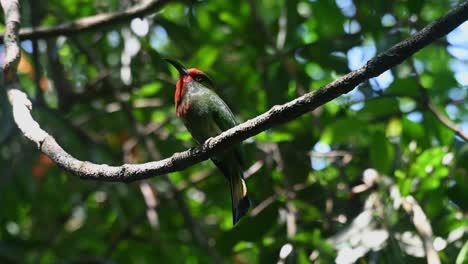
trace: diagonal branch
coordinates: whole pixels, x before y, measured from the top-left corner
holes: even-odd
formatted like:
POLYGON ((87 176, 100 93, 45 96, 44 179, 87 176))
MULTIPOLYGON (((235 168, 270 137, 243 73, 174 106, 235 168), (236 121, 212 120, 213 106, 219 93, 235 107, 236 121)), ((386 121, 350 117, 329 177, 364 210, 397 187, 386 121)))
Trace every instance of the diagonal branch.
POLYGON ((411 220, 423 242, 423 243, 427 258, 427 264, 440 264, 441 262, 433 243, 433 233, 432 228, 428 219, 422 208, 414 197, 410 195, 403 198, 402 201, 402 207, 411 218, 411 220))
POLYGON ((460 127, 438 110, 438 109, 432 102, 428 101, 427 100, 426 105, 426 106, 442 124, 453 131, 465 141, 468 142, 468 134, 464 132, 464 130, 460 127))
POLYGON ((445 116, 429 98, 427 91, 421 82, 421 78, 413 62, 411 64, 412 70, 415 75, 417 84, 420 92, 422 94, 422 98, 421 102, 424 108, 428 110, 445 126, 450 129, 464 141, 468 142, 468 134, 464 132, 463 128, 459 126, 454 122, 445 116))
MULTIPOLYGON (((136 17, 141 17, 158 11, 171 0, 150 0, 148 1, 143 1, 139 4, 129 8, 127 10, 100 14, 79 19, 69 22, 54 26, 46 26, 30 28, 22 28, 19 33, 20 40, 29 39, 30 40, 60 36, 67 36, 75 34, 79 32, 96 30, 104 27, 118 23, 124 23, 136 17)), ((0 35, 0 44, 4 38, 4 33, 0 35)))
MULTIPOLYGON (((399 64, 424 47, 447 34, 468 19, 468 1, 465 1, 435 22, 427 26, 417 33, 373 58, 364 66, 341 77, 316 91, 304 95, 282 105, 275 106, 266 112, 224 132, 218 136, 209 140, 199 147, 175 154, 167 159, 141 164, 126 164, 119 166, 100 165, 78 160, 63 150, 53 137, 43 130, 32 117, 30 111, 31 105, 26 95, 18 89, 18 82, 7 82, 8 96, 13 109, 13 115, 16 123, 26 137, 37 144, 39 149, 65 170, 84 179, 89 179, 107 181, 133 181, 182 170, 190 166, 207 159, 216 153, 270 128, 274 126, 288 122, 350 91, 363 82, 399 64)), ((17 0, 1 0, 6 14, 7 26, 6 31, 12 33, 5 36, 6 49, 5 72, 12 71, 9 59, 19 57, 18 41, 17 37, 19 28, 14 21, 19 15, 17 0), (15 45, 7 45, 11 42, 15 45), (11 48, 16 46, 16 50, 11 48)), ((13 67, 15 74, 17 68, 13 67)))

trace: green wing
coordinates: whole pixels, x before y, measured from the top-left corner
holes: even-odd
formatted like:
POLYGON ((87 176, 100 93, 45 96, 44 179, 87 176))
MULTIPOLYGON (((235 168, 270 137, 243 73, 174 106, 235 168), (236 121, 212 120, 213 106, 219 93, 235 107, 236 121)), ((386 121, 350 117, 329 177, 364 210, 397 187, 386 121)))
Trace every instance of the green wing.
MULTIPOLYGON (((213 111, 213 118, 218 127, 223 131, 227 130, 237 125, 237 123, 234 116, 229 108, 226 104, 220 97, 216 95, 211 97, 211 102, 213 103, 212 107, 213 111)), ((238 144, 235 148, 234 146, 235 155, 241 166, 245 165, 244 151, 242 145, 243 144, 238 144)))

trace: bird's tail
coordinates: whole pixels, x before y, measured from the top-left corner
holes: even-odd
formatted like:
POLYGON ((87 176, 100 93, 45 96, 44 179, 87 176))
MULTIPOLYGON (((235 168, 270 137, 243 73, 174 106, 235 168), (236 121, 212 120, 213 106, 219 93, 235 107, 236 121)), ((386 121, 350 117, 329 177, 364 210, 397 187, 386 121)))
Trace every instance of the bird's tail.
POLYGON ((230 174, 229 184, 231 189, 232 209, 232 220, 234 225, 246 214, 250 207, 250 200, 247 194, 247 187, 245 184, 244 178, 242 175, 242 170, 237 170, 237 173, 230 174))
POLYGON ((243 176, 242 172, 239 168, 236 173, 232 173, 229 178, 229 182, 231 191, 233 222, 234 226, 240 219, 242 217, 246 214, 251 205, 250 199, 248 197, 247 192, 247 188, 243 176))
POLYGON ((222 172, 227 179, 230 187, 231 195, 232 206, 233 224, 235 225, 247 212, 251 205, 251 203, 247 195, 247 188, 245 182, 243 178, 243 174, 241 166, 234 160, 233 162, 228 159, 222 161, 214 159, 213 160, 216 165, 222 172))

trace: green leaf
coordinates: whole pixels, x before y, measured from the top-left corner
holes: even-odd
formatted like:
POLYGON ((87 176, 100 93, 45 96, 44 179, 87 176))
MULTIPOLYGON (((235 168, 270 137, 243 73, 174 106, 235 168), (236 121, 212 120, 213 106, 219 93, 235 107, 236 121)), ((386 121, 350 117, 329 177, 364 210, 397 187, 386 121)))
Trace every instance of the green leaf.
POLYGON ((468 241, 466 241, 459 253, 456 259, 456 264, 465 264, 468 260, 468 241))
POLYGON ((375 132, 371 139, 369 150, 370 159, 374 168, 375 168, 380 172, 384 174, 388 174, 394 161, 394 151, 393 147, 385 136, 384 132, 375 132))
POLYGON ((400 119, 398 118, 392 118, 387 124, 386 132, 386 136, 389 137, 398 137, 401 135, 402 131, 402 123, 400 119))
POLYGON ((192 138, 191 134, 187 131, 182 131, 184 132, 178 132, 176 136, 177 139, 183 141, 188 141, 192 140, 192 138))
POLYGON ((416 97, 420 94, 417 82, 414 78, 406 78, 402 79, 397 79, 385 90, 385 94, 388 94, 400 96, 416 97))
POLYGON ((216 47, 212 46, 204 46, 197 50, 197 51, 194 55, 192 60, 192 64, 198 66, 196 67, 205 71, 205 69, 210 69, 218 57, 219 51, 216 47))
POLYGON ((468 193, 468 179, 466 171, 465 170, 465 174, 459 173, 461 174, 455 175, 454 180, 450 187, 449 188, 448 195, 451 201, 458 205, 464 211, 468 211, 468 199, 467 201, 466 196, 468 193))
POLYGON ((136 94, 140 97, 150 97, 156 95, 162 87, 162 84, 159 82, 154 82, 142 86, 137 92, 136 94))
POLYGON ((378 98, 373 100, 367 101, 362 109, 358 111, 358 115, 362 118, 369 119, 374 119, 379 117, 386 116, 399 113, 399 106, 398 102, 396 98, 378 98))
POLYGON ((349 118, 345 118, 339 119, 333 122, 327 126, 321 136, 320 141, 327 144, 336 144, 359 138, 362 139, 362 134, 366 127, 367 123, 361 120, 351 117, 349 118))
POLYGON ((454 135, 454 131, 448 128, 431 113, 425 111, 424 116, 424 123, 426 130, 427 131, 429 135, 433 135, 440 143, 445 145, 448 144, 453 141, 454 135))
POLYGON ((401 180, 398 185, 399 187, 400 192, 402 196, 406 196, 410 194, 411 193, 412 183, 413 185, 413 180, 408 178, 404 178, 406 179, 401 180))

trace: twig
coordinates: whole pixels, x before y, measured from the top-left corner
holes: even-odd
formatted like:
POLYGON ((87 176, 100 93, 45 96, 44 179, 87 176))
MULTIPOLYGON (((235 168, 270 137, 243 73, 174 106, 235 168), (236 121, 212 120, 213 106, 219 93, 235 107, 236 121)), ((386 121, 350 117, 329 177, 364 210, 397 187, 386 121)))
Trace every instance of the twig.
POLYGON ((72 86, 69 80, 66 76, 65 68, 60 59, 55 39, 48 39, 46 42, 47 51, 48 65, 49 75, 55 89, 58 99, 58 104, 60 111, 67 112, 73 105, 70 99, 76 97, 70 92, 75 89, 70 89, 72 86))
MULTIPOLYGON (((129 8, 127 10, 95 15, 83 18, 70 22, 61 24, 56 26, 48 27, 24 28, 20 30, 19 34, 21 39, 35 39, 55 37, 60 35, 67 36, 80 32, 96 30, 110 25, 114 25, 117 23, 124 23, 136 17, 141 17, 158 11, 167 3, 171 0, 151 0, 149 1, 143 1, 139 4, 129 8)), ((0 44, 5 36, 2 33, 0 36, 0 44)))
POLYGON ((429 111, 433 113, 436 118, 444 125, 448 128, 452 130, 465 141, 468 142, 468 134, 464 132, 464 130, 453 122, 440 112, 437 108, 431 101, 427 101, 426 106, 429 111))
POLYGON ((212 175, 214 171, 212 170, 203 170, 193 175, 188 179, 182 182, 181 182, 176 186, 178 191, 182 192, 189 188, 194 186, 200 182, 206 179, 212 175))
POLYGON ((245 179, 247 179, 257 172, 264 166, 265 162, 265 160, 261 159, 263 160, 258 160, 248 168, 244 171, 244 175, 243 175, 245 179))
POLYGON ((254 217, 275 202, 278 196, 277 194, 273 194, 264 200, 251 210, 251 211, 250 215, 254 217))
POLYGON ((269 111, 228 130, 216 137, 210 139, 199 147, 175 154, 169 158, 157 161, 141 164, 125 164, 121 166, 111 166, 104 164, 96 164, 78 160, 63 150, 51 135, 40 128, 38 123, 31 116, 31 104, 25 93, 19 90, 16 74, 16 65, 19 59, 18 31, 19 27, 19 6, 18 1, 13 1, 2 0, 2 5, 6 13, 6 33, 5 38, 6 50, 5 65, 4 69, 9 99, 13 109, 13 115, 16 123, 24 135, 30 140, 36 143, 39 149, 67 171, 84 179, 89 179, 107 181, 133 181, 182 170, 190 166, 207 159, 213 155, 274 126, 290 121, 350 91, 355 87, 370 78, 375 77, 387 70, 399 64, 412 55, 432 42, 443 36, 468 19, 468 1, 464 2, 435 22, 427 26, 417 33, 370 60, 366 65, 343 76, 318 90, 304 95, 285 104, 272 107, 269 111))
POLYGON ((412 70, 415 75, 416 82, 419 90, 422 95, 422 98, 421 102, 424 108, 428 110, 445 126, 453 131, 465 141, 468 142, 468 134, 465 133, 462 128, 449 119, 437 109, 433 102, 429 99, 427 91, 423 85, 419 74, 415 66, 413 61, 411 64, 412 70))
POLYGON ((276 48, 277 50, 281 50, 283 49, 286 42, 287 30, 287 23, 288 19, 287 14, 288 11, 287 8, 284 8, 282 12, 278 21, 278 32, 276 42, 276 48))

